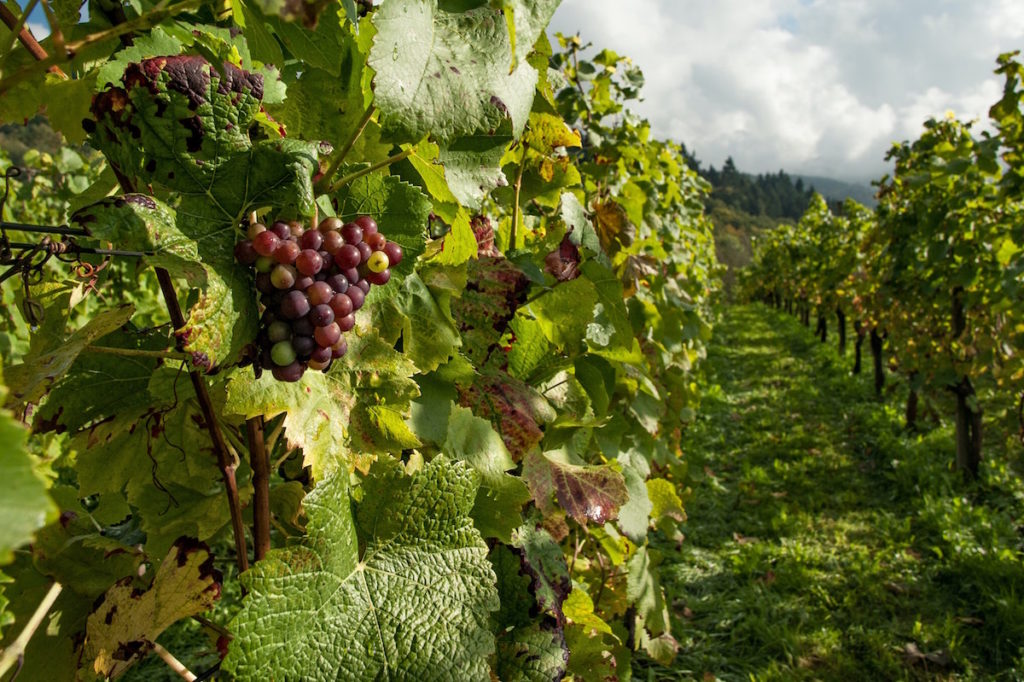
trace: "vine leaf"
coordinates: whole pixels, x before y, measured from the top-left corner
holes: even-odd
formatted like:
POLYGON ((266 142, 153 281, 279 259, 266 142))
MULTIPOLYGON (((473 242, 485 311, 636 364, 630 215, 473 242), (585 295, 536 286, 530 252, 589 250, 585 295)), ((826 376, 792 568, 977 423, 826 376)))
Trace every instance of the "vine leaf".
POLYGON ((487 657, 494 651, 494 639, 488 628, 489 613, 499 607, 494 572, 486 558, 487 550, 470 517, 479 478, 469 466, 439 456, 411 477, 393 459, 376 463, 363 483, 363 502, 352 515, 346 471, 325 479, 305 498, 309 536, 304 545, 275 550, 240 578, 249 593, 231 628, 235 635, 223 668, 238 679, 339 679, 354 680, 409 679, 488 679, 487 657))
POLYGON ((467 285, 459 298, 452 301, 452 313, 458 323, 459 330, 463 338, 463 353, 477 366, 483 366, 496 347, 530 286, 528 278, 513 262, 501 257, 484 256, 469 262, 467 269, 467 285))
POLYGON ((519 462, 531 450, 539 444, 544 435, 539 424, 553 420, 555 416, 553 408, 540 394, 524 382, 494 368, 485 368, 469 382, 457 385, 460 405, 471 409, 474 414, 489 420, 500 435, 514 460, 519 462))
POLYGON ((306 372, 301 380, 293 383, 279 382, 266 373, 257 380, 247 371, 237 371, 228 383, 225 412, 247 418, 262 415, 268 418, 284 413, 285 433, 290 446, 303 448, 304 465, 311 466, 314 478, 320 478, 341 464, 346 468, 364 464, 373 454, 419 446, 419 441, 403 421, 411 402, 419 393, 417 383, 410 378, 417 370, 411 362, 372 332, 348 334, 349 352, 334 363, 329 373, 306 372))
MULTIPOLYGON (((216 68, 200 56, 186 55, 150 58, 128 66, 122 79, 123 87, 111 87, 93 98, 90 140, 122 174, 139 186, 147 185, 177 194, 173 211, 139 195, 117 209, 136 211, 141 219, 118 215, 119 225, 106 228, 117 235, 138 242, 155 242, 161 260, 168 256, 202 262, 202 267, 179 263, 178 272, 200 291, 183 328, 176 331, 185 347, 206 369, 236 361, 253 337, 257 317, 250 272, 233 261, 237 225, 250 210, 268 206, 309 216, 313 209, 312 175, 319 167, 314 143, 284 139, 251 141, 249 133, 260 110, 265 85, 262 74, 245 71, 227 62, 216 68), (194 248, 183 241, 185 237, 195 242, 194 248)), ((105 201, 96 211, 110 210, 111 201, 105 201)), ((92 218, 92 207, 80 215, 92 218)))
POLYGON ((134 311, 132 304, 125 304, 115 308, 100 312, 82 327, 59 343, 47 345, 51 348, 37 354, 28 356, 24 362, 9 367, 6 371, 6 379, 13 388, 9 398, 15 404, 37 402, 45 395, 49 388, 68 372, 81 352, 93 342, 127 323, 134 311))
POLYGON ((521 479, 507 473, 516 466, 500 437, 487 420, 474 416, 470 410, 462 407, 455 407, 449 416, 447 437, 442 449, 449 457, 467 462, 480 474, 481 483, 473 510, 473 516, 478 529, 484 537, 494 537, 509 543, 513 531, 521 522, 520 512, 524 504, 531 499, 530 491, 521 479))
MULTIPOLYGON (((35 471, 32 457, 25 447, 28 431, 4 410, 0 410, 0 476, 9 487, 0 500, 0 565, 9 563, 13 558, 13 550, 32 540, 33 533, 55 515, 56 511, 46 491, 48 487, 35 471)), ((0 382, 0 404, 8 389, 0 382)), ((4 611, 0 603, 0 615, 4 611)), ((4 601, 0 593, 0 602, 4 601)))
POLYGON ((375 99, 383 128, 396 138, 416 142, 428 134, 445 143, 461 136, 497 130, 505 119, 511 119, 514 137, 522 133, 532 104, 539 73, 524 60, 511 70, 512 53, 508 28, 500 10, 485 4, 465 11, 450 11, 437 0, 411 0, 406 2, 380 5, 372 20, 378 31, 367 62, 375 71, 375 99))
MULTIPOLYGON (((511 682, 546 682, 564 677, 569 655, 565 642, 562 625, 542 613, 537 615, 537 604, 532 593, 531 577, 522 554, 505 545, 495 545, 489 557, 497 576, 501 607, 493 616, 497 647, 493 668, 499 680, 511 682)), ((556 543, 555 547, 561 559, 561 552, 556 543)))
POLYGON ((629 494, 622 474, 611 466, 579 465, 558 461, 548 454, 534 449, 524 460, 523 475, 540 510, 547 515, 557 510, 552 499, 556 496, 559 506, 580 524, 585 526, 588 522, 600 525, 617 517, 620 507, 628 501, 629 494))
POLYGON ((213 558, 205 544, 183 538, 176 543, 161 564, 150 588, 142 593, 133 586, 134 579, 131 575, 119 581, 109 589, 88 619, 83 654, 84 665, 100 678, 117 677, 152 650, 158 636, 176 621, 210 610, 220 597, 222 575, 214 567, 213 558))

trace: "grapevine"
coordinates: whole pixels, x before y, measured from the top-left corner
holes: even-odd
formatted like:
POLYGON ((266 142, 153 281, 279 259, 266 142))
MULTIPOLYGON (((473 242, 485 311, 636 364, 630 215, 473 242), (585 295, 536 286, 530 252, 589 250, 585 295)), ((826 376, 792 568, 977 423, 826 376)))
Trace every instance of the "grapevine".
POLYGON ((629 679, 633 660, 670 661, 678 646, 657 569, 657 535, 681 542, 685 465, 679 436, 700 402, 701 368, 717 274, 711 228, 700 207, 708 188, 688 166, 678 144, 651 138, 647 124, 624 107, 638 97, 643 75, 622 56, 589 52, 578 37, 546 37, 556 0, 492 3, 358 2, 267 5, 190 0, 95 9, 102 21, 60 23, 41 43, 22 30, 17 14, 3 20, 22 40, 0 59, 0 122, 29 118, 42 109, 67 144, 59 154, 33 157, 36 179, 15 178, 1 217, 12 244, 34 242, 32 229, 66 226, 65 252, 90 269, 87 287, 58 258, 35 263, 31 288, 4 286, 0 344, 5 389, 0 473, 22 482, 0 516, 18 520, 0 535, 0 661, 21 661, 23 679, 146 678, 153 665, 222 679, 629 679))

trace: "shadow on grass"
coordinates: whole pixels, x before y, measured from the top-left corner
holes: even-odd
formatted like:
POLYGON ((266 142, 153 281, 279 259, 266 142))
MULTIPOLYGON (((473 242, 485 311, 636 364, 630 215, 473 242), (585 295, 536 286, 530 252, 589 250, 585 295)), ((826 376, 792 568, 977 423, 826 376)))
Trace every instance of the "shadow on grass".
POLYGON ((682 647, 671 667, 639 662, 636 678, 659 680, 763 680, 1018 679, 1024 674, 1024 545, 1021 532, 1024 485, 1004 453, 990 450, 981 483, 968 487, 949 469, 954 445, 948 426, 914 437, 903 432, 897 410, 873 399, 870 376, 850 377, 851 358, 842 359, 793 319, 758 305, 725 309, 708 358, 717 385, 702 405, 699 419, 683 439, 694 493, 688 509, 687 538, 680 552, 665 546, 662 578, 675 614, 674 631, 682 647))

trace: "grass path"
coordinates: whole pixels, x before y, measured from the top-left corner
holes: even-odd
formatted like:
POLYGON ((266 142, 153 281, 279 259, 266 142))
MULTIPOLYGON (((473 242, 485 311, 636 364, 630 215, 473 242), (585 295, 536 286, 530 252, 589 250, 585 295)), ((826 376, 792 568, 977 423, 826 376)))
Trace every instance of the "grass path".
POLYGON ((683 439, 693 490, 682 547, 663 546, 662 579, 676 615, 673 630, 681 646, 673 665, 636 670, 638 680, 773 680, 1024 679, 1024 484, 1007 459, 1021 460, 1021 450, 988 458, 981 484, 967 487, 948 468, 954 447, 948 427, 936 427, 922 436, 909 436, 901 429, 896 408, 882 405, 871 395, 870 376, 849 377, 850 356, 843 361, 790 317, 760 306, 726 308, 708 357, 714 388, 701 407, 699 420, 683 439))

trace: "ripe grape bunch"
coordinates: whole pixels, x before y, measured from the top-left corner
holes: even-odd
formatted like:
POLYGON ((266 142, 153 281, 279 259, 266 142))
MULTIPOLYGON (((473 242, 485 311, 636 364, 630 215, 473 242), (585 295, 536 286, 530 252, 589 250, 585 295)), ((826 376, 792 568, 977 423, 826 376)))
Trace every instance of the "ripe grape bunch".
POLYGON ((277 380, 291 382, 298 381, 307 369, 327 371, 334 360, 346 354, 348 346, 343 334, 355 326, 355 312, 361 307, 372 285, 385 285, 390 279, 390 268, 401 262, 403 255, 401 245, 387 240, 372 217, 361 216, 347 223, 336 217, 325 218, 316 229, 307 229, 298 221, 276 221, 269 228, 261 222, 250 222, 246 239, 236 243, 235 260, 256 270, 255 282, 263 309, 258 340, 261 367, 270 369, 277 380))

